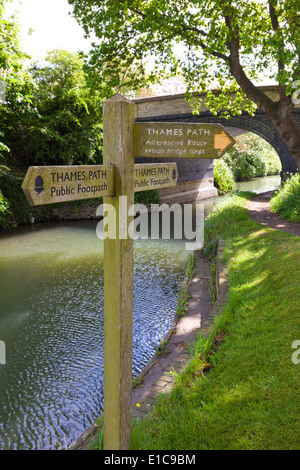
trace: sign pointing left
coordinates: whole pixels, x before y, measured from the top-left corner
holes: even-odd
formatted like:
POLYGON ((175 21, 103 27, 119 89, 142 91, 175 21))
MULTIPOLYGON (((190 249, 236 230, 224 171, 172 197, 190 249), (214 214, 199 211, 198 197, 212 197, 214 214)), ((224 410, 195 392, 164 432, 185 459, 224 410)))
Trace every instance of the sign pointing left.
POLYGON ((97 165, 85 166, 81 165, 79 166, 53 166, 29 167, 22 185, 22 188, 30 205, 33 206, 84 199, 95 198, 105 196, 114 196, 114 165, 97 165))

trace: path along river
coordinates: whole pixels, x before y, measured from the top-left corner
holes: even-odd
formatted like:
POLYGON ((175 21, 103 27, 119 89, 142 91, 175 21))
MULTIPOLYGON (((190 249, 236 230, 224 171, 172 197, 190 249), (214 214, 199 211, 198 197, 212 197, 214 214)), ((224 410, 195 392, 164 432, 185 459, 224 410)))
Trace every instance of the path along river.
MULTIPOLYGON (((96 236, 96 221, 42 224, 20 228, 10 234, 1 234, 0 239, 0 338, 6 345, 6 364, 0 365, 0 449, 46 449, 65 448, 74 440, 101 414, 103 407, 103 244, 96 236)), ((185 240, 137 240, 135 244, 134 291, 133 375, 138 374, 152 357, 154 350, 171 325, 176 309, 176 295, 183 276, 189 252, 185 250, 185 240)), ((241 188, 262 192, 275 188, 280 182, 279 177, 270 177, 243 184, 241 188)), ((211 206, 214 200, 209 200, 206 205, 211 206)))

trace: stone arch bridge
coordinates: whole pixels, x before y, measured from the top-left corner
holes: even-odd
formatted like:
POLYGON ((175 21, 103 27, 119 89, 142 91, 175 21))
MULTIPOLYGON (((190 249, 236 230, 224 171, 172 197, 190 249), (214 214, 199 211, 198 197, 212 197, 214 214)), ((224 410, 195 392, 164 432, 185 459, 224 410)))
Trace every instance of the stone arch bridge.
MULTIPOLYGON (((263 138, 272 145, 278 154, 282 165, 282 173, 292 173, 297 170, 297 166, 288 149, 280 137, 269 118, 264 112, 257 110, 254 116, 250 116, 247 112, 228 120, 212 115, 205 106, 203 98, 199 115, 193 115, 191 106, 185 99, 185 94, 177 94, 142 98, 133 100, 136 106, 136 121, 185 122, 221 123, 228 131, 234 137, 247 132, 252 132, 263 138)), ((177 159, 179 174, 179 180, 176 188, 160 190, 161 202, 189 202, 218 195, 213 185, 213 160, 203 159, 177 159)), ((274 101, 278 101, 278 87, 275 85, 259 87, 274 101)), ((297 104, 293 111, 296 122, 300 125, 300 104, 297 104)), ((198 97, 205 98, 205 92, 198 97)), ((146 161, 156 161, 150 158, 146 161)))

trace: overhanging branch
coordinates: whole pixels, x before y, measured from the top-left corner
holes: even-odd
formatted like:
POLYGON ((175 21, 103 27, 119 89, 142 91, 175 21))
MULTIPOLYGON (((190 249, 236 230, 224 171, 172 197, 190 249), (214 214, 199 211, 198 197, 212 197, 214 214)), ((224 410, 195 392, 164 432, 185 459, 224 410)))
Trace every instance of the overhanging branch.
POLYGON ((226 25, 231 33, 227 42, 230 52, 230 66, 231 72, 240 87, 250 100, 254 102, 259 108, 266 112, 271 113, 277 107, 277 103, 273 102, 269 97, 253 84, 253 83, 246 74, 240 62, 240 52, 239 29, 238 25, 233 25, 233 14, 228 14, 224 6, 224 16, 226 25))

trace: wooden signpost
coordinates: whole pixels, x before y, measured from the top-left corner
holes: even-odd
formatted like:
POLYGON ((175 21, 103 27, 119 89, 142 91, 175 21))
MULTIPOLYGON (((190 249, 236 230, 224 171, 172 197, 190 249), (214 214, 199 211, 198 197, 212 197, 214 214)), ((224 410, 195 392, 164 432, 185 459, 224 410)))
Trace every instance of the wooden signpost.
POLYGON ((33 206, 38 205, 42 205, 60 202, 76 200, 92 198, 114 194, 114 167, 109 165, 105 166, 95 165, 90 166, 77 166, 29 167, 22 185, 23 192, 25 193, 28 203, 33 206))
POLYGON ((131 432, 132 382, 133 252, 133 239, 127 235, 127 228, 132 220, 129 209, 134 203, 134 192, 144 190, 175 186, 178 178, 177 163, 134 164, 134 157, 181 158, 220 158, 235 142, 222 126, 214 124, 176 123, 135 123, 135 104, 120 95, 115 95, 104 103, 103 112, 103 165, 58 167, 30 167, 25 177, 22 188, 30 205, 36 205, 99 197, 103 196, 104 204, 110 204, 115 208, 117 235, 116 239, 104 238, 104 450, 125 450, 130 448, 131 432))
POLYGON ((153 189, 159 189, 163 188, 176 186, 178 178, 178 174, 177 167, 176 163, 163 163, 159 164, 153 163, 155 164, 136 164, 134 167, 134 191, 136 192, 153 189))
MULTIPOLYGON (((114 196, 115 190, 115 183, 114 179, 115 165, 104 165, 60 166, 30 167, 27 172, 22 187, 28 202, 31 206, 42 205, 61 202, 107 196, 114 196)), ((134 183, 133 188, 134 192, 153 189, 158 189, 176 186, 178 178, 177 163, 156 163, 154 164, 138 164, 134 165, 134 183)))
POLYGON ((134 156, 139 157, 166 158, 206 158, 213 159, 220 158, 235 142, 228 132, 219 124, 176 123, 172 122, 141 122, 134 125, 134 156))

